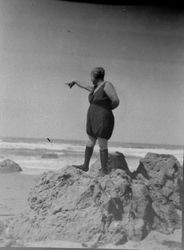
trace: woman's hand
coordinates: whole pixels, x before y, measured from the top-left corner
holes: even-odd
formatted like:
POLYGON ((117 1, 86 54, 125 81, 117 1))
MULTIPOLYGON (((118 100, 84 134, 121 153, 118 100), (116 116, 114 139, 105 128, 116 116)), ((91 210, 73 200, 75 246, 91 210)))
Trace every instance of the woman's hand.
POLYGON ((70 82, 65 84, 69 86, 69 88, 71 88, 77 83, 74 81, 70 82))
POLYGON ((81 88, 86 89, 86 90, 91 92, 93 90, 93 86, 92 86, 89 84, 85 82, 79 81, 73 81, 65 84, 67 85, 71 88, 75 85, 81 88))

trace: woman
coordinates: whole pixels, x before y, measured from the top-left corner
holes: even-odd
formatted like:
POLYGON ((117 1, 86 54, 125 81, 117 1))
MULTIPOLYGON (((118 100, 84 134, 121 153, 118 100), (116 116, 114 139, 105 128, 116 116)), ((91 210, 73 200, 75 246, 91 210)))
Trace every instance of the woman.
POLYGON ((115 90, 115 89, 111 83, 107 81, 104 81, 105 71, 102 67, 95 67, 91 73, 91 77, 92 85, 82 82, 77 81, 73 81, 67 84, 71 89, 75 85, 81 88, 85 89, 90 92, 89 96, 89 100, 90 104, 87 115, 86 131, 88 135, 88 141, 86 145, 84 163, 81 165, 75 165, 73 166, 87 172, 89 169, 89 164, 93 151, 97 139, 99 144, 100 152, 101 168, 103 175, 108 173, 107 167, 108 157, 108 141, 112 134, 114 126, 114 116, 112 110, 118 107, 119 103, 119 99, 115 90))

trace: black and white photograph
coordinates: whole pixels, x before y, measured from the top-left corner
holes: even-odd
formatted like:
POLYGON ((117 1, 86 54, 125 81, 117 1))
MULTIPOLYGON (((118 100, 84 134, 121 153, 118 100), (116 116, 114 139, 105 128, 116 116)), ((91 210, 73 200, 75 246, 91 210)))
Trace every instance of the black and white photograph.
POLYGON ((184 8, 173 6, 124 4, 117 1, 18 0, 0 0, 0 248, 13 249, 58 249, 84 249, 179 250, 184 249, 182 233, 184 142, 184 8))

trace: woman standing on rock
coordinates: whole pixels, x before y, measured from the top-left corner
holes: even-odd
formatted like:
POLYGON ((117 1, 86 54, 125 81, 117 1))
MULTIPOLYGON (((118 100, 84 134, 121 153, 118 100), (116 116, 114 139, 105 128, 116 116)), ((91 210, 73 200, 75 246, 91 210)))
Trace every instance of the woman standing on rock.
POLYGON ((112 110, 118 107, 119 103, 119 99, 115 90, 114 86, 109 82, 104 80, 105 70, 101 67, 97 67, 92 70, 91 74, 91 78, 92 84, 90 84, 78 81, 73 81, 67 84, 71 89, 75 85, 86 90, 90 92, 89 96, 89 100, 90 104, 87 115, 86 131, 88 135, 88 141, 86 145, 84 163, 81 165, 75 165, 73 166, 87 172, 89 169, 89 164, 93 151, 97 139, 99 144, 100 152, 101 168, 103 175, 108 173, 107 169, 108 153, 108 141, 112 134, 114 126, 114 116, 112 110))

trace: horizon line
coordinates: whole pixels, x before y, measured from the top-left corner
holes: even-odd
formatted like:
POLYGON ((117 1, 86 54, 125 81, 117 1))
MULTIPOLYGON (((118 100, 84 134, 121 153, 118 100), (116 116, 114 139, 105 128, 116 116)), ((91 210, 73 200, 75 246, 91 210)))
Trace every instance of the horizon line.
MULTIPOLYGON (((131 142, 115 141, 111 141, 113 140, 109 141, 109 143, 115 143, 119 144, 117 143, 130 144, 146 144, 153 145, 166 146, 183 147, 184 150, 184 144, 178 144, 158 143, 142 142, 131 142)), ((1 136, 0 134, 0 138, 6 138, 23 139, 35 139, 40 140, 38 139, 42 140, 48 138, 48 137, 29 137, 17 136, 19 137, 15 136, 1 136)), ((53 140, 60 140, 71 141, 75 141, 86 142, 86 139, 79 139, 63 138, 59 138, 49 137, 50 138, 53 140)))

